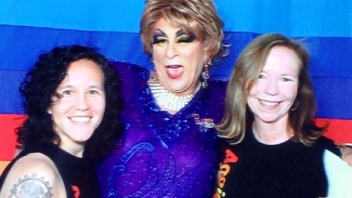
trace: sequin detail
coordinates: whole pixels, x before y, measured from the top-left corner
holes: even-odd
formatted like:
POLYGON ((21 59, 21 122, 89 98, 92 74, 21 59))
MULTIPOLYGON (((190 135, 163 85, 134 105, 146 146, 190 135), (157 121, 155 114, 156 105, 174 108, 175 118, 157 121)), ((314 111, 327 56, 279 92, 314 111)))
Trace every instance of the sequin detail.
POLYGON ((193 114, 198 114, 201 119, 210 118, 218 122, 223 114, 218 110, 223 107, 223 101, 225 93, 225 84, 219 84, 210 81, 207 89, 200 89, 186 106, 175 114, 171 114, 159 108, 155 101, 147 83, 150 76, 150 71, 137 67, 124 64, 119 67, 119 72, 123 78, 124 89, 125 109, 122 115, 123 122, 127 126, 122 148, 118 149, 99 166, 102 197, 126 198, 138 197, 147 198, 180 197, 184 198, 191 197, 211 197, 213 190, 217 168, 216 130, 208 127, 206 132, 201 130, 200 125, 196 124, 193 114))

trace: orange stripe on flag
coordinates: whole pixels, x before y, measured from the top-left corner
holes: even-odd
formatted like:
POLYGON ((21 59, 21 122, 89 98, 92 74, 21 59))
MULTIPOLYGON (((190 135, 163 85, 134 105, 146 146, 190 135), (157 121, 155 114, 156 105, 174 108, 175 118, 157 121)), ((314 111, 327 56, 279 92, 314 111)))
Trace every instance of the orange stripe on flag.
POLYGON ((0 161, 0 175, 1 175, 3 171, 10 162, 11 161, 0 161))

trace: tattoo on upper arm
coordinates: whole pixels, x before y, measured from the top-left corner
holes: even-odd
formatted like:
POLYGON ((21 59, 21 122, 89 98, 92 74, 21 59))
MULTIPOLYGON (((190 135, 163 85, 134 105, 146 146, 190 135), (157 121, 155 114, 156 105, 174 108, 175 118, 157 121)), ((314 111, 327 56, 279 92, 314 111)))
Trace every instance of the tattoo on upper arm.
POLYGON ((34 175, 30 176, 25 175, 23 179, 19 179, 17 184, 14 184, 13 188, 11 190, 9 198, 35 198, 40 197, 47 198, 51 198, 53 197, 52 188, 49 183, 49 182, 44 180, 44 177, 37 177, 37 174, 32 174, 34 175))

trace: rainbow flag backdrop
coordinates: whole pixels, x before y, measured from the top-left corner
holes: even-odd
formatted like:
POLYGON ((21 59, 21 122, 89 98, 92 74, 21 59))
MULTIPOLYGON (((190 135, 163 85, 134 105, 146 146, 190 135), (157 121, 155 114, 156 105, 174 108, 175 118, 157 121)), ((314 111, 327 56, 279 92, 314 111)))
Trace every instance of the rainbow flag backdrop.
MULTIPOLYGON (((138 64, 149 68, 153 65, 143 52, 139 36, 139 20, 144 4, 144 0, 113 1, 109 0, 103 1, 94 0, 86 1, 54 0, 50 1, 8 1, 0 0, 0 83, 0 174, 2 168, 14 155, 16 138, 14 132, 14 128, 21 124, 24 118, 18 86, 27 71, 33 64, 39 54, 50 50, 55 46, 61 45, 78 44, 94 47, 110 59, 138 64)), ((226 42, 231 45, 229 57, 222 61, 220 65, 214 66, 211 71, 212 78, 217 79, 227 80, 231 72, 232 67, 240 51, 254 38, 262 33, 277 32, 301 40, 305 43, 311 55, 311 64, 310 71, 319 106, 318 115, 318 123, 330 122, 330 127, 326 135, 334 139, 336 143, 352 142, 352 0, 346 0, 299 0, 291 1, 269 0, 264 1, 250 0, 215 0, 220 14, 225 22, 226 42)))

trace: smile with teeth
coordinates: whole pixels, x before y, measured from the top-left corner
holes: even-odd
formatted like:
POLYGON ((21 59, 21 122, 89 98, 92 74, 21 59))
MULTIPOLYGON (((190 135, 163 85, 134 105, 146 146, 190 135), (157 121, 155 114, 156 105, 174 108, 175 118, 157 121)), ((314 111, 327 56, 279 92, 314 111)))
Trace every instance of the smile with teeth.
POLYGON ((262 105, 263 103, 263 106, 268 107, 272 107, 270 108, 275 107, 281 102, 272 101, 259 100, 262 105))
POLYGON ((91 119, 90 118, 89 116, 79 116, 75 117, 70 117, 71 120, 77 122, 87 122, 91 119))

